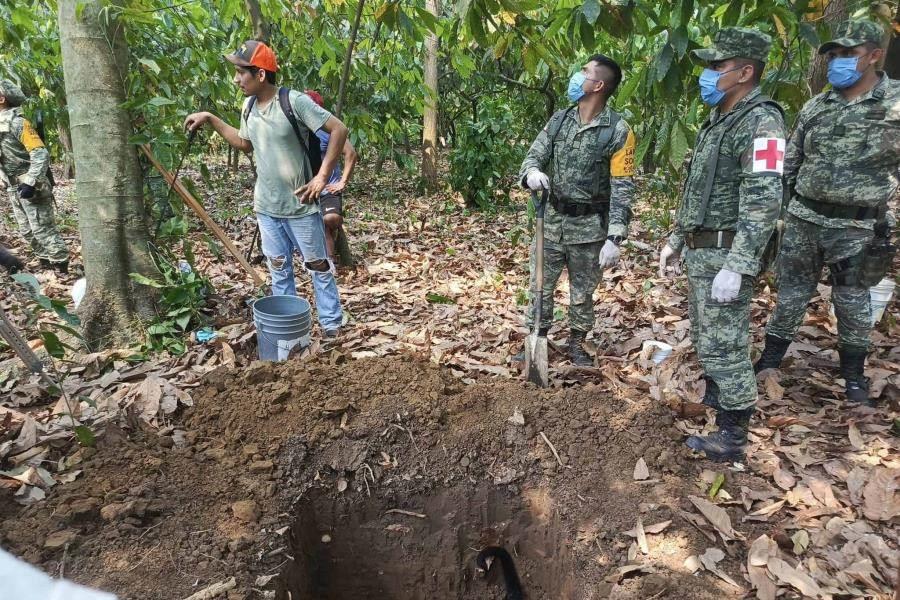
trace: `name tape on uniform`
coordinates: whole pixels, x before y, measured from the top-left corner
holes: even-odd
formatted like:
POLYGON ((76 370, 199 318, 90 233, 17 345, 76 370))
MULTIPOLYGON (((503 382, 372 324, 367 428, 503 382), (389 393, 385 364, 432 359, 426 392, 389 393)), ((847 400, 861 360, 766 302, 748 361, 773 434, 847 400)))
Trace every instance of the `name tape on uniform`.
POLYGON ((785 138, 780 138, 771 137, 769 138, 755 138, 753 142, 753 172, 758 173, 765 172, 782 174, 784 168, 785 138))

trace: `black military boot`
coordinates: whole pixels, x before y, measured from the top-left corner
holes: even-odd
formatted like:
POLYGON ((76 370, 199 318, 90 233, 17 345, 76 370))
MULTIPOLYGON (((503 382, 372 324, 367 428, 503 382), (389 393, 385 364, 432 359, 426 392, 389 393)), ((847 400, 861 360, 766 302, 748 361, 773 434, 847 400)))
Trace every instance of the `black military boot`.
POLYGON ((702 403, 703 404, 712 408, 718 411, 720 407, 719 400, 719 388, 717 383, 712 379, 710 377, 704 376, 704 380, 706 381, 706 387, 702 403))
POLYGON ((868 380, 864 375, 864 365, 868 351, 866 347, 852 346, 839 347, 840 367, 841 376, 845 379, 845 390, 847 402, 872 406, 872 402, 869 398, 869 385, 868 380))
POLYGON ((705 437, 697 436, 690 436, 686 441, 686 445, 696 451, 703 451, 708 459, 718 462, 744 461, 745 456, 744 452, 747 442, 747 434, 750 420, 755 410, 754 406, 744 410, 730 411, 719 408, 716 417, 716 423, 718 430, 705 437))
POLYGON ((572 363, 577 366, 584 366, 588 367, 594 365, 594 361, 585 351, 583 347, 587 333, 576 329, 571 329, 568 345, 568 349, 569 357, 572 363))
MULTIPOLYGON (((527 338, 526 341, 523 341, 522 348, 519 352, 511 357, 512 362, 524 363, 526 359, 525 352, 525 346, 527 342, 527 338)), ((542 337, 546 337, 550 327, 544 327, 539 330, 538 335, 542 337)))
POLYGON ((52 262, 51 267, 57 271, 62 274, 68 274, 69 270, 69 261, 67 260, 57 262, 52 262))
POLYGON ((791 341, 767 334, 765 337, 765 345, 760 357, 754 365, 754 372, 757 374, 766 369, 775 368, 780 368, 782 361, 791 341))
POLYGON ((25 266, 23 262, 17 257, 4 247, 0 245, 0 263, 10 274, 14 274, 22 270, 25 266))

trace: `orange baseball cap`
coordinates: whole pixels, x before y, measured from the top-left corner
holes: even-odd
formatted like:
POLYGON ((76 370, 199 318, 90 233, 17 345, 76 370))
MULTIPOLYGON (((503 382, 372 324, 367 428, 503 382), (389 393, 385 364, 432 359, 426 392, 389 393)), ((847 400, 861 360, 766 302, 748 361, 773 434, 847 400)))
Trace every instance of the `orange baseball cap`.
POLYGON ((255 67, 276 73, 278 69, 275 53, 265 43, 255 40, 248 40, 241 45, 235 52, 229 55, 225 55, 226 60, 237 66, 246 67, 255 67))

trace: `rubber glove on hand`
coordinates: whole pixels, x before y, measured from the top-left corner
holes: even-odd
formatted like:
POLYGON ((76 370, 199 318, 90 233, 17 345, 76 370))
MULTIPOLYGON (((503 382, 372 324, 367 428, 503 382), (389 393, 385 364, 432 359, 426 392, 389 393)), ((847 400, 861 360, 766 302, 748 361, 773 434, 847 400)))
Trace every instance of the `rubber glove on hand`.
POLYGON ((547 175, 536 169, 534 169, 527 174, 526 179, 526 183, 529 188, 534 191, 538 191, 544 189, 549 189, 549 179, 547 175))
POLYGON ((681 268, 679 260, 679 253, 674 250, 669 244, 666 244, 661 251, 659 257, 659 277, 666 277, 666 270, 670 263, 676 276, 681 274, 681 268))
POLYGON ((711 292, 711 299, 716 302, 723 303, 733 302, 738 296, 740 290, 742 279, 741 274, 723 268, 718 273, 713 280, 711 292))
POLYGON ((603 269, 611 268, 618 263, 620 256, 620 249, 615 243, 607 239, 601 250, 599 257, 599 266, 603 269))

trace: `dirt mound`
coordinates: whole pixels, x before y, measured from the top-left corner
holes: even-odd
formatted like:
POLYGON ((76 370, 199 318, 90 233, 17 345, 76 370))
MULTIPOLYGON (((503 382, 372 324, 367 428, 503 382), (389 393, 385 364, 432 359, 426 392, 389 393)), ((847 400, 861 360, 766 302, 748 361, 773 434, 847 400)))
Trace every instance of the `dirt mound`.
POLYGON ((487 381, 465 386, 447 370, 408 358, 351 360, 334 353, 311 362, 255 363, 246 369, 215 371, 194 394, 195 405, 161 435, 142 428, 136 419, 132 432, 110 427, 94 449, 81 450, 83 476, 47 501, 27 508, 0 524, 3 544, 48 571, 117 592, 124 598, 161 599, 182 598, 208 585, 236 577, 228 598, 291 597, 295 599, 364 597, 468 599, 502 597, 500 576, 492 568, 486 581, 475 571, 474 556, 486 544, 503 544, 514 556, 529 598, 601 598, 605 597, 738 598, 741 592, 706 574, 700 587, 682 562, 713 544, 678 516, 688 494, 699 492, 693 482, 698 463, 688 462, 668 407, 649 398, 627 398, 597 384, 546 392, 514 381, 487 381), (633 539, 626 534, 640 518, 645 525, 673 521, 661 534, 648 535, 651 558, 635 561, 633 539), (636 482, 631 474, 642 457, 649 469, 648 478, 636 482), (643 571, 625 564, 641 562, 643 571))

